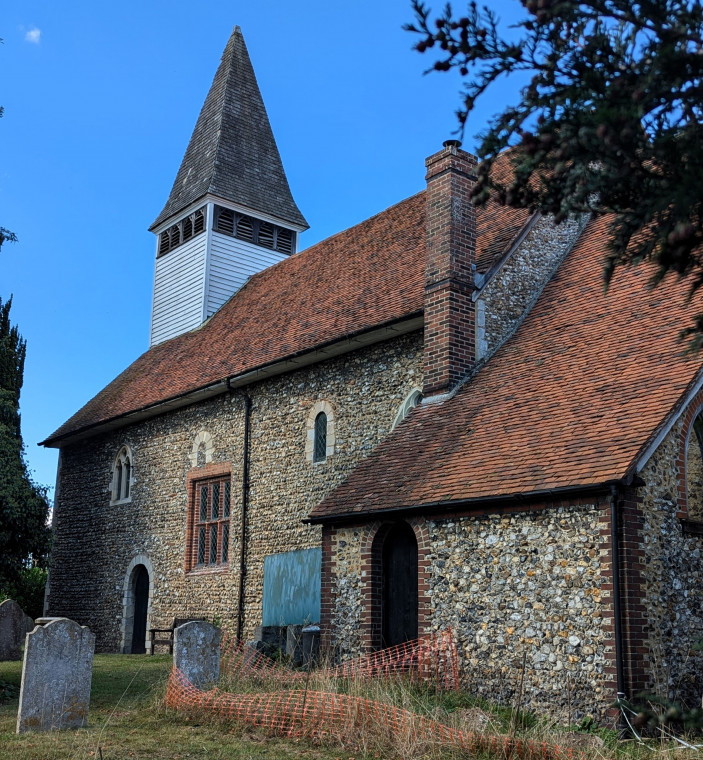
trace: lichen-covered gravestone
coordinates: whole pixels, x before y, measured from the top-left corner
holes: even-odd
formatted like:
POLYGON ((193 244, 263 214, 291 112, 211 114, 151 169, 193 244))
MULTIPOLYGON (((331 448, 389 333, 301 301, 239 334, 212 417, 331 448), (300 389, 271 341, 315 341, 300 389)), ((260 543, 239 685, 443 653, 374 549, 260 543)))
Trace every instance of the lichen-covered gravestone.
POLYGON ((33 629, 34 625, 32 618, 26 615, 18 603, 9 599, 0 603, 0 661, 21 660, 21 647, 24 643, 26 634, 33 629))
POLYGON ((17 734, 33 730, 44 731, 83 727, 88 717, 95 637, 88 628, 66 618, 58 618, 52 620, 44 626, 38 625, 26 638, 17 726, 17 734))
POLYGON ((174 665, 196 688, 205 689, 215 686, 219 680, 220 664, 220 653, 221 633, 220 629, 205 621, 192 621, 176 628, 174 632, 174 665))

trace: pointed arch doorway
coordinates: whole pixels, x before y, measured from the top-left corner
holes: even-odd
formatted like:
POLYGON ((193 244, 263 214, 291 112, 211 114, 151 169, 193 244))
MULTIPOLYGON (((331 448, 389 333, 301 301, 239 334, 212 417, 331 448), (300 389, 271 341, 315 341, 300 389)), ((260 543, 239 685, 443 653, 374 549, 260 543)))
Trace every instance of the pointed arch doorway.
POLYGON ((399 523, 390 528, 383 542, 382 553, 382 645, 386 647, 393 646, 418 637, 418 546, 414 531, 407 523, 399 523))

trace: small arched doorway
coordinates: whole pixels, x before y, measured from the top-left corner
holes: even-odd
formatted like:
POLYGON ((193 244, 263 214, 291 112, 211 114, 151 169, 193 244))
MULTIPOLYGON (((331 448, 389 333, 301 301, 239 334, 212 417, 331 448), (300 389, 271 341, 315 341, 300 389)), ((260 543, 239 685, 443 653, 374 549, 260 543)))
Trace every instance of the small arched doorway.
POLYGON ((130 650, 132 654, 144 654, 146 650, 145 646, 149 597, 149 574, 147 568, 140 564, 133 569, 131 586, 133 605, 133 620, 130 650))
POLYGON ((393 646, 418 637, 418 546, 414 531, 407 523, 399 523, 391 528, 386 535, 382 550, 382 645, 386 647, 393 646))

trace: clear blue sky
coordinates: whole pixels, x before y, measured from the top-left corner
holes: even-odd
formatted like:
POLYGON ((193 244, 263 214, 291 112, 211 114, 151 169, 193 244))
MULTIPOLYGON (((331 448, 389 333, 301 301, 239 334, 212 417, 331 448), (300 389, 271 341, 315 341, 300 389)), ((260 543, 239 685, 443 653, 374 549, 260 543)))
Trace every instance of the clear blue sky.
MULTIPOLYGON (((0 251, 0 298, 13 297, 12 317, 29 344, 20 409, 28 462, 38 482, 54 487, 57 452, 36 446, 147 348, 155 247, 154 236, 146 230, 164 204, 233 24, 242 28, 294 197, 312 228, 301 238, 303 248, 354 224, 420 190, 424 185, 424 159, 453 135, 460 82, 454 75, 422 75, 430 61, 410 49, 414 38, 400 27, 412 19, 409 0, 355 0, 351 2, 262 0, 246 2, 148 0, 114 3, 24 0, 4 3, 0 33, 0 102, 6 109, 0 124, 0 225, 15 231, 20 241, 0 251)), ((474 116, 464 146, 473 149, 473 136, 504 103, 487 100, 474 116)), ((502 0, 505 20, 520 4, 502 0)))

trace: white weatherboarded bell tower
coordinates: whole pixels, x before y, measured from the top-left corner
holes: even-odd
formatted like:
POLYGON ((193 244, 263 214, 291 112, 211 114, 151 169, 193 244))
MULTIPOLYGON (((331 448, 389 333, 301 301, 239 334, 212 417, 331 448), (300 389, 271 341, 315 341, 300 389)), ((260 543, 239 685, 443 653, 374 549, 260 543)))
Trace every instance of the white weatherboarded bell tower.
POLYGON ((298 234, 309 227, 292 197, 240 27, 236 26, 233 31, 198 119, 167 202, 150 228, 157 236, 157 244, 150 340, 152 346, 198 327, 218 310, 252 275, 296 252, 298 234))

